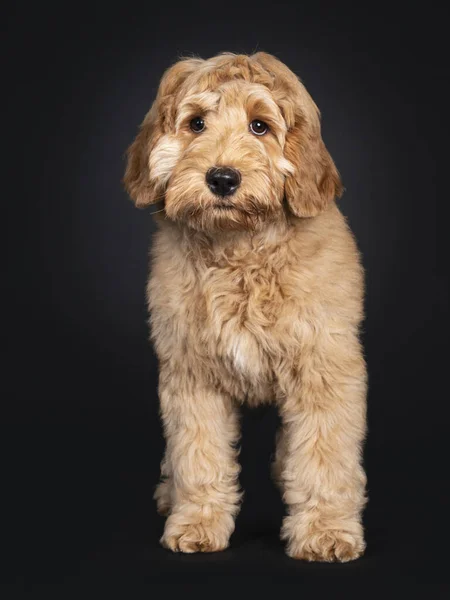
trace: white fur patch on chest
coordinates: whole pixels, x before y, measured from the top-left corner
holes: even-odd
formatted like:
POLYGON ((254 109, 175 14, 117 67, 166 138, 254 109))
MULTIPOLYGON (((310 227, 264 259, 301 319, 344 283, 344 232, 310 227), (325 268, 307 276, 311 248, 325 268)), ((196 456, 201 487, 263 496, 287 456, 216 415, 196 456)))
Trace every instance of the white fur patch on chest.
POLYGON ((242 331, 233 335, 230 341, 231 343, 228 354, 235 369, 240 373, 244 375, 249 375, 253 371, 258 369, 257 353, 255 347, 255 341, 250 339, 250 335, 249 332, 242 331))
POLYGON ((262 363, 262 350, 260 345, 254 335, 244 327, 237 324, 233 327, 229 321, 222 329, 218 349, 220 349, 220 354, 224 357, 228 367, 238 375, 250 381, 254 381, 259 379, 263 368, 262 363))
POLYGON ((203 281, 203 291, 208 316, 204 337, 209 340, 211 355, 223 361, 227 369, 250 382, 255 383, 269 376, 269 358, 266 350, 271 344, 271 339, 273 335, 272 316, 266 312, 270 305, 270 290, 275 287, 266 281, 254 282, 250 275, 246 279, 245 275, 234 270, 229 273, 223 270, 211 269, 203 281))

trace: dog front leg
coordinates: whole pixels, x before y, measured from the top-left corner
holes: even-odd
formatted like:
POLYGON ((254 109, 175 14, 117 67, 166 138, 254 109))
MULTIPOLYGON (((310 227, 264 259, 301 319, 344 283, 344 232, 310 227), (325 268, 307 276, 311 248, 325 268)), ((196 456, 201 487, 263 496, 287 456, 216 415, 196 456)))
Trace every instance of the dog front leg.
POLYGON ((320 344, 321 352, 314 349, 303 356, 298 380, 290 383, 291 395, 286 396, 281 406, 283 425, 283 465, 281 469, 281 481, 288 510, 282 529, 282 537, 287 540, 287 552, 291 557, 313 561, 347 561, 355 559, 363 553, 365 546, 361 521, 361 515, 365 502, 365 474, 361 465, 361 452, 365 431, 366 402, 366 378, 365 365, 356 339, 342 339, 326 351, 326 344, 320 344))
MULTIPOLYGON (((188 553, 199 552, 210 552, 222 550, 228 546, 230 536, 234 529, 234 519, 238 511, 240 497, 238 479, 240 468, 237 461, 237 452, 235 445, 239 436, 237 408, 230 397, 199 381, 194 381, 191 373, 185 377, 181 371, 161 372, 159 389, 162 417, 167 445, 164 463, 170 477, 164 484, 170 487, 170 511, 161 541, 162 545, 169 549, 188 553)), ((169 493, 169 487, 163 491, 169 493)))

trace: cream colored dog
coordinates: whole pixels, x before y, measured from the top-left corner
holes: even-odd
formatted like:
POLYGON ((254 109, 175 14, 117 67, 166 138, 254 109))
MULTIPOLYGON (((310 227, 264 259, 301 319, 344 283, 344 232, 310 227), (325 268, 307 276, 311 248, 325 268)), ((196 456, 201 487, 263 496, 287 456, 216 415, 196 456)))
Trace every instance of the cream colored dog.
POLYGON ((283 423, 277 442, 274 472, 288 510, 282 530, 289 556, 305 560, 349 561, 361 555, 365 547, 361 522, 366 480, 360 460, 366 420, 366 368, 358 335, 363 312, 363 273, 355 240, 334 201, 342 192, 339 174, 321 138, 319 110, 297 77, 276 58, 261 52, 250 56, 222 54, 208 60, 184 59, 164 73, 157 97, 129 151, 124 185, 139 208, 162 202, 156 216, 158 227, 152 250, 152 265, 148 288, 151 334, 160 364, 159 394, 167 448, 162 464, 162 478, 155 495, 159 511, 167 515, 162 542, 165 547, 181 552, 218 551, 228 546, 240 500, 237 454, 239 404, 277 403, 283 423))

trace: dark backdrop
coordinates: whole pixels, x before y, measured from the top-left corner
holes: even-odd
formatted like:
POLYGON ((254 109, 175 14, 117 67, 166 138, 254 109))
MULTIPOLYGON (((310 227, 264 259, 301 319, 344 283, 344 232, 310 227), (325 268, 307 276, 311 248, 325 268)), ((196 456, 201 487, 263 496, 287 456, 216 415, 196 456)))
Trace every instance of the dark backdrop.
POLYGON ((447 403, 448 276, 442 245, 447 223, 437 207, 448 199, 438 194, 438 176, 448 177, 445 43, 444 18, 432 8, 395 5, 331 6, 301 1, 291 4, 215 3, 107 6, 33 3, 11 6, 3 21, 3 77, 7 106, 3 114, 3 149, 9 159, 3 180, 3 205, 12 215, 3 221, 4 237, 9 243, 3 281, 5 344, 2 456, 8 538, 5 582, 54 582, 76 584, 96 576, 108 581, 212 582, 238 575, 301 584, 338 578, 342 585, 360 575, 379 582, 395 575, 409 582, 445 582, 448 532, 447 403), (154 97, 162 71, 180 56, 193 53, 207 58, 221 51, 251 52, 257 49, 273 53, 300 75, 323 113, 323 136, 343 177, 346 191, 340 204, 357 237, 367 272, 367 295, 364 340, 370 376, 369 429, 366 453, 370 501, 365 514, 368 548, 364 558, 349 565, 309 565, 286 558, 278 535, 283 508, 268 474, 277 418, 274 409, 244 411, 241 463, 245 499, 230 549, 217 555, 173 556, 158 545, 163 526, 152 499, 163 449, 156 390, 158 365, 148 341, 144 292, 147 272, 147 252, 153 226, 149 212, 135 210, 122 188, 123 154, 154 97))

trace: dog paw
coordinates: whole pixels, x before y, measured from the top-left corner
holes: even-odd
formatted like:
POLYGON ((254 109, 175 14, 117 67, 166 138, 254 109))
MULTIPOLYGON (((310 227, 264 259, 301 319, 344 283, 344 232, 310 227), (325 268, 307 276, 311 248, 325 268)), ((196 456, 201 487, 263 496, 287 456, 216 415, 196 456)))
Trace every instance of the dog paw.
POLYGON ((309 534, 305 539, 298 541, 294 538, 288 542, 287 553, 290 557, 301 560, 311 561, 332 562, 348 562, 358 558, 364 553, 365 545, 362 535, 357 535, 345 531, 337 530, 327 530, 325 531, 319 531, 309 534))
POLYGON ((220 519, 187 523, 177 514, 173 514, 168 517, 163 535, 160 541, 164 547, 175 552, 191 553, 202 552, 215 552, 223 550, 229 546, 229 538, 234 528, 234 523, 231 516, 225 515, 220 519))
POLYGON ((346 520, 338 519, 330 514, 304 511, 300 513, 285 517, 282 530, 282 538, 287 541, 287 553, 290 557, 301 560, 327 562, 347 562, 359 558, 365 550, 365 545, 362 526, 359 520, 350 519, 346 520))

